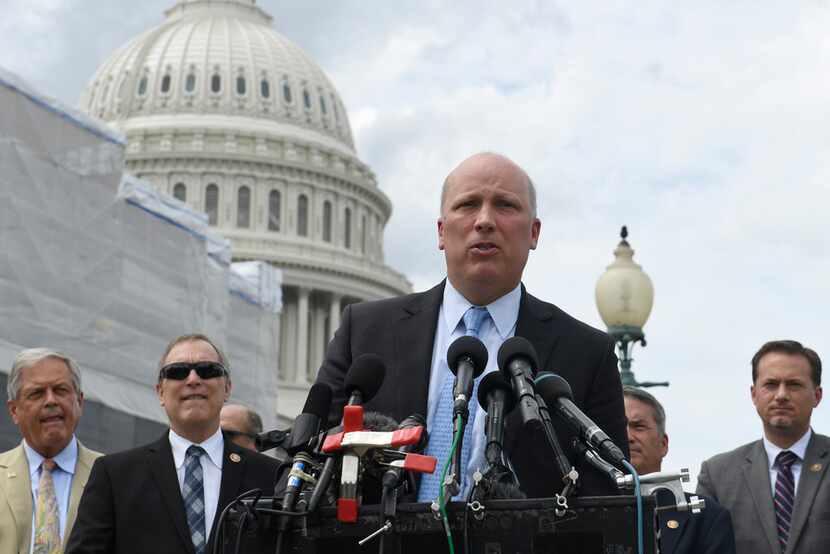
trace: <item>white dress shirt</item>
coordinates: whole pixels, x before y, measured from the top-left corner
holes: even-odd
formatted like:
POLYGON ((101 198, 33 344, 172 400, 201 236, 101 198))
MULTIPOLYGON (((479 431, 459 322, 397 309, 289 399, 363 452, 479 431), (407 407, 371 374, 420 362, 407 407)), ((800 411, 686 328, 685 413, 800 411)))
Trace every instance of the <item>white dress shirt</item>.
POLYGON ((169 440, 171 445, 180 491, 182 490, 185 476, 185 468, 184 464, 187 449, 194 444, 203 448, 207 454, 199 457, 203 472, 203 485, 205 512, 205 529, 209 538, 218 505, 224 449, 224 441, 221 429, 217 428, 216 432, 202 443, 194 443, 178 435, 171 429, 169 433, 169 440))
MULTIPOLYGON (((457 291, 447 278, 442 303, 439 313, 433 351, 429 384, 427 427, 429 433, 433 433, 433 424, 444 379, 454 379, 446 361, 446 354, 449 346, 455 340, 465 334, 463 315, 473 305, 457 291)), ((521 295, 521 284, 514 289, 485 307, 491 316, 483 322, 479 331, 479 339, 486 345, 488 353, 488 362, 485 370, 476 382, 480 381, 485 374, 498 370, 497 355, 502 343, 515 334, 521 295)), ((473 423, 470 461, 462 480, 462 489, 461 496, 466 498, 472 486, 472 476, 476 469, 484 469, 486 440, 485 431, 486 411, 479 406, 473 423)), ((477 398, 472 398, 471 403, 478 403, 477 398)))
MULTIPOLYGON (((53 458, 57 466, 51 471, 57 500, 60 533, 61 539, 64 539, 72 480, 75 472, 78 452, 77 439, 73 436, 67 446, 53 458)), ((23 444, 29 467, 32 495, 32 524, 30 546, 30 553, 34 545, 35 523, 35 514, 37 510, 37 501, 41 472, 42 463, 45 458, 29 446, 24 438, 23 444)))
POLYGON ((772 496, 775 497, 775 487, 778 471, 775 465, 776 458, 781 451, 788 450, 794 453, 798 458, 791 467, 794 481, 794 490, 797 494, 799 481, 802 469, 808 443, 812 435, 812 430, 808 429, 806 433, 789 448, 783 449, 771 443, 764 435, 763 440, 764 447, 766 451, 768 459, 770 479, 772 496))

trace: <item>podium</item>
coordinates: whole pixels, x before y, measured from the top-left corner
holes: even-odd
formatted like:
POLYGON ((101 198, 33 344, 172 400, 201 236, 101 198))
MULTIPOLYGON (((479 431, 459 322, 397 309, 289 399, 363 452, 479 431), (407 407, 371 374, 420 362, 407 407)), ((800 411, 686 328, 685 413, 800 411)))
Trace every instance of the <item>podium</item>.
MULTIPOLYGON (((456 552, 475 554, 633 554, 637 554, 636 499, 630 496, 572 498, 563 516, 557 515, 555 499, 491 500, 482 504, 483 508, 475 512, 465 503, 455 502, 448 504, 448 514, 456 552)), ((442 521, 434 516, 427 503, 399 504, 390 531, 383 535, 383 551, 379 552, 380 542, 379 537, 360 547, 357 542, 384 526, 386 521, 378 506, 362 506, 356 523, 342 523, 337 520, 335 507, 321 507, 316 514, 293 518, 283 540, 283 554, 351 553, 370 554, 442 554, 449 551, 442 521)), ((245 532, 249 536, 239 553, 274 552, 274 548, 266 549, 263 545, 276 545, 277 517, 264 513, 259 516, 256 529, 245 532)), ((654 524, 654 498, 643 497, 644 554, 653 554, 657 551, 654 524)), ((226 524, 225 537, 235 537, 239 528, 232 517, 226 524)), ((226 541, 223 552, 230 554, 234 551, 233 541, 226 541)), ((257 506, 264 506, 270 499, 261 499, 257 506)))

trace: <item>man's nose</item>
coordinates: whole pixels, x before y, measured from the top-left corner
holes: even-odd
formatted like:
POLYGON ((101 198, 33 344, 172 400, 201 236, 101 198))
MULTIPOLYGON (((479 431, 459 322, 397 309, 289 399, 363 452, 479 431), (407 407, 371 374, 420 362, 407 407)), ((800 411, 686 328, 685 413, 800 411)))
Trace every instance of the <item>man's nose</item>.
POLYGON ((783 400, 789 398, 789 391, 785 383, 780 383, 776 390, 775 398, 783 400))
POLYGON ((53 390, 49 387, 46 388, 45 397, 45 404, 48 405, 52 405, 57 404, 57 400, 53 390))
POLYGON ((486 230, 490 230, 494 227, 493 210, 489 203, 484 202, 476 214, 475 224, 475 228, 477 231, 486 230))
POLYGON ((186 384, 198 384, 201 380, 201 379, 198 375, 195 369, 191 369, 185 381, 186 384))

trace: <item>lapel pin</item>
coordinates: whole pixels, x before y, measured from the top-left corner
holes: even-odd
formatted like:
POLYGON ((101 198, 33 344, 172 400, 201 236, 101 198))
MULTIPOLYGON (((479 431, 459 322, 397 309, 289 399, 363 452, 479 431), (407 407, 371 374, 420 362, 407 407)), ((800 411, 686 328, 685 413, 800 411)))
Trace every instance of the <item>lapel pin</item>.
POLYGON ((816 463, 810 466, 810 471, 814 472, 818 472, 821 471, 822 467, 823 467, 822 464, 818 463, 816 463))
POLYGON ((237 463, 241 461, 241 458, 239 454, 235 453, 231 453, 229 457, 231 461, 237 463))
POLYGON ((668 528, 672 529, 676 529, 679 527, 679 523, 677 520, 671 519, 669 520, 668 520, 666 524, 668 528))

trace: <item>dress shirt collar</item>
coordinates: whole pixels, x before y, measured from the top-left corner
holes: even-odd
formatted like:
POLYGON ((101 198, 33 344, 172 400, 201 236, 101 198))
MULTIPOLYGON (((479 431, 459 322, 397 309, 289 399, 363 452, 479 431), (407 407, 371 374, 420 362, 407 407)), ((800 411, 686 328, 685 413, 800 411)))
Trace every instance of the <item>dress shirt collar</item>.
MULTIPOLYGON (((53 458, 58 468, 71 475, 74 475, 77 459, 78 449, 77 440, 73 435, 66 447, 53 458)), ((30 477, 34 482, 37 473, 45 457, 29 446, 24 438, 23 445, 29 465, 30 477)))
POLYGON ((175 468, 178 470, 184 464, 186 452, 189 447, 194 444, 203 448, 214 465, 220 469, 222 468, 224 445, 224 439, 220 428, 210 437, 202 443, 194 443, 182 437, 176 433, 171 428, 169 432, 169 440, 171 445, 174 461, 175 468))
POLYGON ((806 454, 807 446, 812 435, 812 429, 808 428, 807 432, 797 441, 787 449, 783 449, 777 446, 768 440, 766 436, 763 437, 763 442, 768 458, 769 469, 773 469, 777 457, 780 452, 784 450, 789 450, 798 456, 798 462, 803 462, 806 454))
MULTIPOLYGON (((486 306, 489 313, 502 340, 507 338, 517 321, 521 296, 521 283, 511 291, 486 306)), ((453 287, 448 278, 445 285, 442 305, 445 324, 449 335, 456 329, 467 310, 473 306, 466 298, 453 287)))

